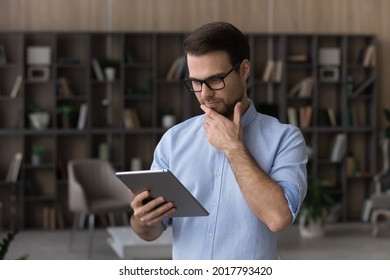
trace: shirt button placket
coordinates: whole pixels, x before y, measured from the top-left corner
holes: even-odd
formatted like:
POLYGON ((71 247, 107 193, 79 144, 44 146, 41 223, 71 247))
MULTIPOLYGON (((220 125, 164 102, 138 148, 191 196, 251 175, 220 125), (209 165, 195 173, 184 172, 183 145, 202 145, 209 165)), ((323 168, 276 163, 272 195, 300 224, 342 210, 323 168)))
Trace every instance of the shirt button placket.
POLYGON ((213 252, 213 246, 215 235, 217 217, 220 195, 222 180, 222 173, 224 161, 223 157, 222 160, 217 165, 221 167, 217 169, 214 174, 215 176, 213 192, 213 201, 212 203, 213 209, 212 213, 209 218, 210 218, 210 222, 208 227, 207 236, 208 242, 210 242, 209 253, 209 257, 212 258, 213 252))

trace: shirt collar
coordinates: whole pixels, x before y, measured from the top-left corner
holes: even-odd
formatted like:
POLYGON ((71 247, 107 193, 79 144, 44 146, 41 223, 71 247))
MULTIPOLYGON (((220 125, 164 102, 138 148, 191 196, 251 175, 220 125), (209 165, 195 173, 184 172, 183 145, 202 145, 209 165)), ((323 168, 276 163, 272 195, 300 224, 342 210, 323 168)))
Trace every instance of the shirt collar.
POLYGON ((257 111, 251 99, 248 99, 248 103, 249 105, 247 110, 244 114, 241 119, 241 124, 244 129, 247 125, 248 125, 255 119, 257 115, 257 111))

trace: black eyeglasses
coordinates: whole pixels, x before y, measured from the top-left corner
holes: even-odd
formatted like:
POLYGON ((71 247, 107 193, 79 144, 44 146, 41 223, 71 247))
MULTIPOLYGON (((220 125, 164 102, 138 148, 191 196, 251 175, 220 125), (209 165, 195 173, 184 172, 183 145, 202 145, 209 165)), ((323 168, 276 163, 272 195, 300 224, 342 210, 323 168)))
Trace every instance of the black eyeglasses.
POLYGON ((212 90, 220 90, 224 88, 225 88, 225 84, 224 79, 234 70, 239 66, 240 66, 241 62, 233 66, 224 76, 218 77, 212 77, 205 80, 192 79, 188 79, 184 80, 184 83, 190 92, 201 92, 203 83, 207 85, 206 86, 212 90))

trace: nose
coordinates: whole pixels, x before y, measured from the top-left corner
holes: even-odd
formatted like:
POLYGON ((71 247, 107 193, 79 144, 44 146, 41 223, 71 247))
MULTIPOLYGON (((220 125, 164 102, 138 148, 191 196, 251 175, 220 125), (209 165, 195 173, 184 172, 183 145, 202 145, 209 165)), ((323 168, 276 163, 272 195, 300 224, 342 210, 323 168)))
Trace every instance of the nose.
POLYGON ((213 94, 214 96, 214 91, 207 86, 207 84, 203 83, 202 85, 202 89, 200 93, 203 98, 212 96, 213 94))

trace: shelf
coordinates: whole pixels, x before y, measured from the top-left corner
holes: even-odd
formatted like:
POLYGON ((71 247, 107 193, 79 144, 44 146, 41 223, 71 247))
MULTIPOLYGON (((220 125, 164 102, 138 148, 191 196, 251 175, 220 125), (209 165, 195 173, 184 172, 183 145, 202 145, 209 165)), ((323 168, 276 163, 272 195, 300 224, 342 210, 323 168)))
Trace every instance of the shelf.
POLYGON ((27 202, 48 202, 46 201, 52 202, 56 200, 55 196, 53 195, 28 195, 23 199, 27 202))
MULTIPOLYGON (((188 34, 184 33, 73 32, 9 32, 0 34, 0 44, 5 46, 8 63, 0 66, 0 146, 4 147, 0 161, 0 174, 6 175, 10 160, 17 151, 24 154, 17 185, 0 182, 0 186, 10 186, 10 188, 0 188, 1 197, 9 197, 9 189, 16 189, 18 221, 18 228, 41 228, 43 224, 41 219, 42 209, 48 206, 62 207, 66 226, 70 226, 72 218, 67 210, 66 165, 73 158, 99 158, 101 147, 108 147, 108 159, 116 170, 129 170, 132 157, 140 158, 144 169, 149 168, 152 161, 154 148, 167 129, 161 127, 161 114, 169 108, 173 111, 177 121, 183 121, 202 112, 195 96, 187 92, 181 80, 166 80, 173 62, 183 54, 183 42, 188 34), (51 48, 49 71, 49 79, 44 81, 32 81, 27 77, 28 69, 26 51, 29 46, 47 46, 51 48), (30 104, 38 105, 50 114, 49 128, 40 130, 32 129, 27 115, 30 104), (46 148, 44 165, 32 166, 30 159, 31 147, 35 144, 42 144, 46 148), (71 128, 62 128, 63 121, 57 113, 61 105, 73 105, 77 111, 71 116, 71 128), (112 58, 119 61, 114 81, 106 81, 103 62, 112 58), (127 108, 135 110, 141 126, 125 127, 124 112, 127 108), (24 79, 16 98, 8 97, 19 73, 23 74, 24 79), (25 195, 31 183, 51 194, 35 196, 25 195), (78 129, 79 111, 84 102, 87 107, 85 125, 78 129), (91 61, 96 58, 99 63, 103 76, 103 81, 98 80, 91 61), (65 91, 64 77, 71 91, 65 91)), ((350 177, 345 174, 345 158, 338 163, 330 162, 327 158, 332 147, 332 138, 338 133, 347 133, 347 152, 359 157, 361 168, 369 174, 375 174, 377 169, 377 72, 377 65, 364 66, 359 58, 361 52, 369 45, 377 45, 375 35, 343 34, 285 34, 251 33, 247 35, 252 51, 252 72, 249 81, 248 95, 258 107, 275 116, 283 123, 289 123, 288 107, 295 108, 299 121, 299 107, 311 106, 312 112, 308 120, 309 125, 301 128, 307 144, 312 150, 312 157, 308 165, 308 176, 335 182, 330 191, 342 205, 342 221, 357 215, 349 212, 353 203, 359 204, 363 201, 355 201, 353 192, 369 187, 372 176, 350 177), (319 78, 320 65, 318 52, 321 47, 339 48, 341 55, 338 80, 334 82, 322 82, 319 78), (289 97, 290 88, 309 76, 315 79, 308 97, 289 97), (281 61, 278 79, 263 80, 265 66, 269 60, 281 61), (332 108, 337 118, 337 126, 321 125, 320 112, 322 108, 332 108), (352 74, 355 97, 347 95, 347 76, 352 74), (296 54, 303 62, 289 61, 290 54, 296 54), (349 111, 352 116, 351 121, 344 118, 349 111), (355 183, 364 188, 354 188, 355 183)))

